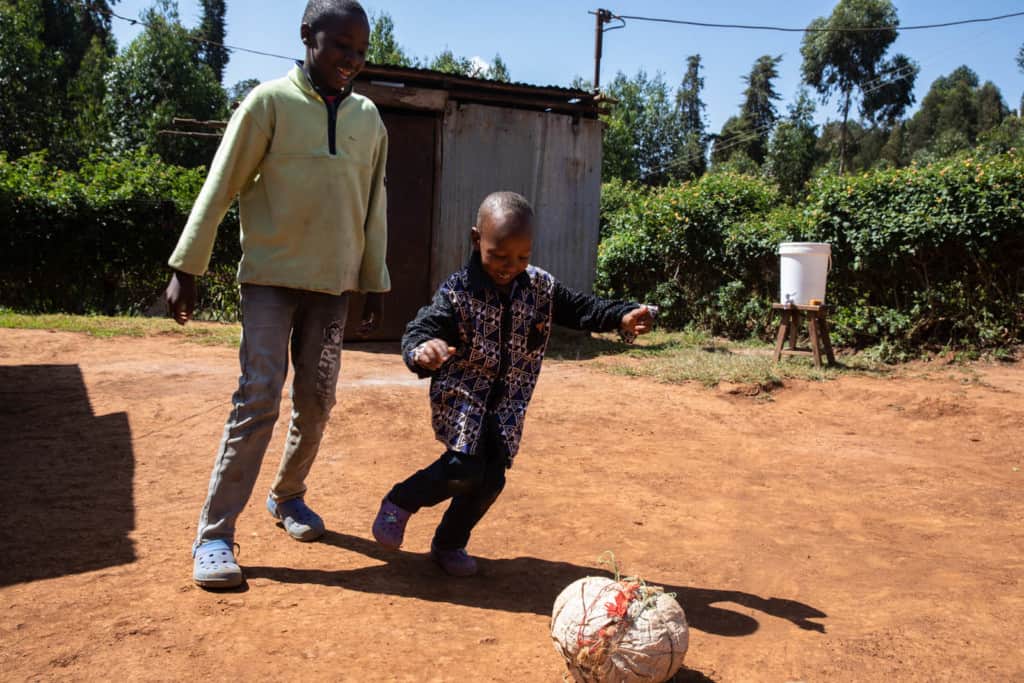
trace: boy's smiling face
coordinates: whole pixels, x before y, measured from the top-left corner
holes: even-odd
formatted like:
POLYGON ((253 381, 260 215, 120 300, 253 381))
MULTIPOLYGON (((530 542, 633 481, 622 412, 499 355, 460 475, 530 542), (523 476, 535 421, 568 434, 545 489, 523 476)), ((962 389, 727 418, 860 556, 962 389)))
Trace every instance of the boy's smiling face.
POLYGON ((300 29, 303 42, 306 46, 306 65, 313 80, 319 87, 332 91, 342 91, 348 88, 365 65, 365 57, 369 47, 370 28, 365 16, 357 12, 349 12, 342 15, 328 15, 318 22, 315 30, 308 24, 302 24, 300 29))
POLYGON ((477 226, 472 227, 472 240, 475 248, 480 254, 483 269, 492 280, 501 288, 509 286, 515 278, 525 271, 529 263, 532 247, 533 225, 530 219, 510 211, 491 210, 485 213, 477 226))

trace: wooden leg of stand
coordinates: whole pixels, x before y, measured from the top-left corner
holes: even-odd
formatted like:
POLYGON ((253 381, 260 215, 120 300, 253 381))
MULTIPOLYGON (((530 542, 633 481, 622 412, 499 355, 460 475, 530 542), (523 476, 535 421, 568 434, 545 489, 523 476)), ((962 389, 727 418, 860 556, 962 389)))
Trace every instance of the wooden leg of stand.
POLYGON ((795 309, 789 311, 790 315, 789 336, 790 350, 797 350, 798 333, 800 324, 800 319, 801 315, 799 310, 795 309))
POLYGON ((775 362, 779 362, 781 358, 783 346, 787 335, 788 329, 789 311, 783 310, 781 313, 779 330, 777 334, 774 358, 775 362))
POLYGON ((813 314, 808 316, 808 329, 810 340, 810 345, 813 356, 815 367, 821 369, 821 353, 818 334, 817 325, 818 320, 816 315, 813 314))
POLYGON ((830 339, 828 324, 824 315, 819 319, 820 325, 820 335, 826 352, 826 356, 829 364, 834 364, 836 363, 833 350, 830 339))

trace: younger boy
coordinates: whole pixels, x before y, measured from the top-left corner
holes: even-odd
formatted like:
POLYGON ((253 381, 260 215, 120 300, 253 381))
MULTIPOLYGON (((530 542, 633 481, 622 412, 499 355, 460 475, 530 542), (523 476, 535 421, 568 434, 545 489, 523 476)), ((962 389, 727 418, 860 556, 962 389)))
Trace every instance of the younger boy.
POLYGON ((431 543, 431 557, 451 576, 475 575, 478 563, 464 550, 474 529, 505 486, 505 473, 517 452, 527 408, 540 371, 552 324, 593 331, 619 330, 640 334, 649 332, 654 318, 646 306, 604 300, 569 290, 544 271, 529 264, 534 228, 534 212, 525 198, 509 191, 489 194, 479 209, 476 225, 470 230, 474 249, 468 264, 442 284, 431 304, 421 309, 416 319, 407 326, 402 342, 403 355, 408 367, 422 377, 431 376, 430 395, 435 435, 448 449, 437 461, 393 487, 384 499, 371 529, 377 542, 394 549, 402 544, 407 519, 421 508, 452 499, 431 543))
POLYGON ((182 325, 191 318, 196 299, 195 278, 207 269, 218 224, 237 194, 240 202, 242 258, 239 267, 243 332, 240 350, 241 375, 216 459, 193 548, 193 581, 207 589, 238 586, 244 578, 233 554, 234 523, 251 495, 277 416, 290 353, 294 372, 291 389, 292 411, 283 457, 266 506, 288 534, 299 541, 312 541, 324 533, 324 521, 305 504, 306 479, 316 455, 335 397, 349 291, 368 292, 361 331, 368 331, 380 320, 380 294, 391 287, 386 266, 386 201, 384 181, 388 134, 372 101, 351 92, 354 79, 364 66, 370 28, 365 11, 355 0, 309 0, 299 30, 307 55, 286 77, 260 85, 243 102, 232 117, 186 227, 169 262, 174 271, 166 296, 172 316, 182 325))

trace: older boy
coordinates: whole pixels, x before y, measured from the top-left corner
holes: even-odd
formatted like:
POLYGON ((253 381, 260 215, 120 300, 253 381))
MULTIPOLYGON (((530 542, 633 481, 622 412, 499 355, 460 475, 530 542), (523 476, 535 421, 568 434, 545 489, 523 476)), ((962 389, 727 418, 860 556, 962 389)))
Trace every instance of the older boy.
POLYGON ((407 327, 401 344, 407 365, 421 377, 432 375, 430 394, 435 435, 448 449, 438 460, 392 488, 383 501, 371 530, 379 543, 392 548, 400 547, 408 518, 423 507, 452 499, 431 543, 431 557, 451 576, 470 576, 477 572, 477 563, 465 550, 471 533, 505 486, 505 474, 518 450, 526 410, 533 393, 553 323, 577 329, 647 333, 654 320, 647 306, 599 299, 566 289, 545 271, 529 265, 534 229, 534 212, 525 198, 512 192, 490 194, 481 205, 471 236, 475 248, 468 264, 443 284, 432 300, 407 327))
POLYGON ((207 268, 218 224, 237 194, 240 202, 242 257, 239 269, 242 309, 241 375, 216 459, 193 548, 193 581, 206 588, 238 586, 244 578, 233 554, 234 523, 249 499, 277 418, 290 350, 294 373, 291 390, 292 412, 283 458, 266 502, 270 513, 294 539, 310 542, 324 533, 324 521, 304 503, 307 476, 316 455, 335 397, 349 290, 369 293, 363 315, 364 331, 380 321, 380 294, 391 287, 386 266, 386 201, 384 181, 388 134, 372 101, 351 92, 354 79, 364 65, 370 28, 364 9, 354 0, 309 0, 299 30, 307 55, 286 77, 257 86, 234 113, 179 243, 169 262, 174 271, 166 296, 172 316, 182 325, 191 318, 196 299, 195 278, 207 268))

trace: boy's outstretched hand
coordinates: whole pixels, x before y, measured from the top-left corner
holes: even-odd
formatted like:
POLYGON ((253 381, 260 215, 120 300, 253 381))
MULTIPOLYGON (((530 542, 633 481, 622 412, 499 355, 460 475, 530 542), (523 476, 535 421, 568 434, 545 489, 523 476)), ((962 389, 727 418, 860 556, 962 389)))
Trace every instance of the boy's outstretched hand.
POLYGON ((620 325, 620 330, 625 333, 635 335, 644 334, 650 332, 653 327, 654 321, 654 315, 647 305, 643 305, 625 314, 622 318, 620 325))
POLYGON ((358 336, 365 336, 377 329, 380 325, 382 314, 382 293, 367 293, 364 298, 364 304, 361 319, 361 323, 358 329, 358 336))
POLYGON ((447 342, 439 338, 435 338, 427 341, 418 346, 414 353, 413 360, 420 366, 428 370, 436 370, 457 350, 453 347, 449 346, 447 342))
POLYGON ((167 303, 169 315, 180 325, 184 325, 192 318, 197 300, 197 289, 194 275, 178 271, 174 271, 170 282, 165 291, 165 299, 167 303))

